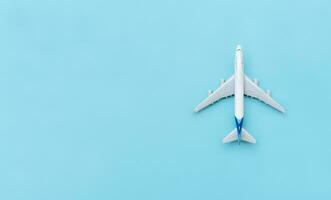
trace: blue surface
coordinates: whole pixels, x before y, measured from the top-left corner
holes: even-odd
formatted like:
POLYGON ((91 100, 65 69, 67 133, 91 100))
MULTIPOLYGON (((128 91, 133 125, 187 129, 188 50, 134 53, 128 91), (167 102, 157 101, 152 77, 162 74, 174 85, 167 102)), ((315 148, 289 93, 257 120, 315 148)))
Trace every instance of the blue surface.
POLYGON ((0 93, 0 199, 55 199, 109 199, 118 200, 141 199, 145 200, 168 199, 330 199, 331 161, 331 133, 329 124, 331 108, 330 77, 331 16, 330 1, 255 1, 238 0, 234 1, 117 1, 39 0, 31 1, 5 0, 0 2, 0 93), (218 103, 198 114, 193 114, 192 110, 207 94, 207 90, 217 88, 220 78, 226 78, 233 73, 234 50, 237 44, 241 44, 244 51, 246 72, 252 78, 259 78, 261 87, 272 90, 274 98, 284 105, 287 111, 285 116, 255 100, 245 99, 245 128, 258 140, 256 145, 234 143, 227 145, 221 144, 221 139, 235 127, 233 116, 233 98, 218 103))

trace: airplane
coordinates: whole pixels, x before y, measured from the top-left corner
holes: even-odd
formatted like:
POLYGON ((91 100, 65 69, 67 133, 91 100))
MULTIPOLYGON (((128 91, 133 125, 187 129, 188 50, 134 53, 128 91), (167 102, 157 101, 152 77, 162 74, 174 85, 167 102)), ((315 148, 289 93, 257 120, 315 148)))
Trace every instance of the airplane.
POLYGON ((241 140, 246 142, 256 144, 256 139, 243 128, 244 110, 244 96, 252 97, 261 101, 277 110, 282 113, 285 113, 285 109, 271 97, 270 89, 265 91, 259 87, 257 79, 252 80, 246 76, 244 72, 243 51, 240 45, 237 45, 235 53, 235 64, 234 69, 235 71, 233 75, 225 81, 226 80, 221 80, 220 86, 214 91, 208 91, 208 97, 199 104, 194 108, 193 112, 198 112, 203 109, 219 100, 227 97, 234 96, 234 112, 236 128, 223 138, 223 143, 227 143, 232 142, 237 140, 240 145, 241 140))

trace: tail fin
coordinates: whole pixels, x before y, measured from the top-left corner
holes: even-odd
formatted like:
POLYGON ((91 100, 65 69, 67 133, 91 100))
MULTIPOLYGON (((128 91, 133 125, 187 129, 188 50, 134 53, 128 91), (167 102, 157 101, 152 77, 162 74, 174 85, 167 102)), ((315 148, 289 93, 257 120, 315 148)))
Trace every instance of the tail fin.
MULTIPOLYGON (((236 127, 233 131, 231 131, 228 135, 223 138, 223 143, 227 143, 235 141, 239 139, 238 136, 236 127)), ((241 137, 240 139, 247 142, 255 144, 256 142, 255 138, 251 135, 243 128, 241 133, 241 137)))

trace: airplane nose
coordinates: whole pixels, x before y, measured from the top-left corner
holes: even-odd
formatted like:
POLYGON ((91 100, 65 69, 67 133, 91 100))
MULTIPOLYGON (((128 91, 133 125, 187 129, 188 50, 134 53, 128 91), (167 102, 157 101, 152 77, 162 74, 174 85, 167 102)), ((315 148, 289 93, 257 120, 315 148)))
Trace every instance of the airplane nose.
POLYGON ((237 45, 236 50, 239 51, 241 50, 241 46, 239 45, 237 45))

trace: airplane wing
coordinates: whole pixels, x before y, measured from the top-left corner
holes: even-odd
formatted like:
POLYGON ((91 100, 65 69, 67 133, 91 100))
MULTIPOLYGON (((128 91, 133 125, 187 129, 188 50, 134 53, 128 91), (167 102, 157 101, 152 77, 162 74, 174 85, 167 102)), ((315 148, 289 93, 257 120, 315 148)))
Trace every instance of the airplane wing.
POLYGON ((255 83, 245 75, 245 95, 253 97, 258 99, 262 101, 272 107, 281 112, 285 112, 284 108, 278 103, 273 99, 271 98, 270 94, 269 94, 263 90, 255 83))
POLYGON ((219 87, 213 92, 205 99, 198 105, 195 107, 193 111, 196 112, 200 111, 201 110, 219 100, 226 97, 231 96, 234 94, 234 76, 232 76, 227 80, 219 87))

